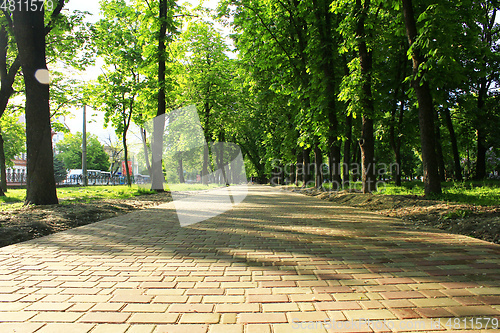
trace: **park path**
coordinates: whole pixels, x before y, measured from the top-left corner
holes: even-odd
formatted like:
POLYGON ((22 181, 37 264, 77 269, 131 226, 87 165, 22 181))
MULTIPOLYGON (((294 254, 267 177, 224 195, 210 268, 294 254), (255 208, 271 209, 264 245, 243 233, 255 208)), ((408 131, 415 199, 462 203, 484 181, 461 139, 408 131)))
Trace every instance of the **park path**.
POLYGON ((268 333, 347 331, 352 332, 462 330, 476 331, 490 319, 488 331, 494 332, 492 323, 500 317, 500 246, 459 235, 451 235, 440 231, 408 228, 399 220, 347 207, 334 206, 329 202, 264 186, 249 186, 247 198, 234 209, 204 222, 181 228, 176 219, 173 203, 115 218, 0 249, 0 332, 129 333, 151 332, 268 333))

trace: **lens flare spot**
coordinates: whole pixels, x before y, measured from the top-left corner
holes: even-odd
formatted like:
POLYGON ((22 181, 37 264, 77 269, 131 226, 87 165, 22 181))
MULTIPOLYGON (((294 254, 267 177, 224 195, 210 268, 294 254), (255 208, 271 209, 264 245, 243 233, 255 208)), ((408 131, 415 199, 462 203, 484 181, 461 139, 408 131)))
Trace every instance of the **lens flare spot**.
POLYGON ((50 84, 51 80, 50 79, 50 75, 48 70, 46 69, 38 69, 35 74, 35 78, 42 84, 50 84))

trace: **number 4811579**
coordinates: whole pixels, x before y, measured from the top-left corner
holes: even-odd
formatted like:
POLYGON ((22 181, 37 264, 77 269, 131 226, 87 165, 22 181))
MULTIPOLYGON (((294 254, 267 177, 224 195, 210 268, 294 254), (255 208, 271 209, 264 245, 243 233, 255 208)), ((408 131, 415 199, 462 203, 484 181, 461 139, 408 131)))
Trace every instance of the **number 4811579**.
POLYGON ((46 4, 49 11, 52 11, 54 7, 54 0, 0 0, 0 10, 12 12, 17 10, 20 11, 32 11, 30 12, 38 11, 42 11, 44 8, 44 4, 46 4))

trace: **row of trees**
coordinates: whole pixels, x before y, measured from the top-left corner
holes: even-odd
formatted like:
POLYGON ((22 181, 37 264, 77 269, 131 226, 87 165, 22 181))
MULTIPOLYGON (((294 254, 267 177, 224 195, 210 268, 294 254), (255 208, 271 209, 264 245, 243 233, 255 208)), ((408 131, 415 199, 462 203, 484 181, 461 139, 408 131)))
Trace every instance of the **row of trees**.
MULTIPOLYGON (((219 7, 219 16, 227 19, 235 31, 233 38, 239 53, 239 65, 249 74, 245 79, 246 91, 237 107, 239 116, 238 140, 262 177, 272 172, 274 167, 283 170, 285 165, 303 165, 306 170, 312 156, 316 166, 314 183, 318 187, 322 185, 324 173, 320 168, 324 156, 328 157, 328 178, 338 187, 356 177, 350 169, 353 162, 362 164, 363 192, 374 191, 381 164, 398 163, 392 175, 399 185, 403 175, 416 176, 415 166, 421 165, 426 194, 440 193, 440 182, 446 178, 462 179, 465 165, 468 169, 464 175, 482 179, 487 176, 487 152, 498 154, 500 139, 495 128, 500 124, 497 89, 500 60, 498 50, 499 26, 496 22, 496 15, 500 5, 498 1, 469 0, 460 2, 415 0, 389 1, 358 0, 354 1, 336 0, 273 0, 264 2, 255 0, 224 0, 219 7), (475 166, 471 176, 471 160, 475 166)), ((291 181, 310 181, 308 173, 290 172, 291 181)))
MULTIPOLYGON (((127 139, 132 123, 142 126, 151 119, 183 105, 196 104, 206 142, 235 142, 241 146, 249 172, 264 179, 275 173, 282 182, 285 177, 280 170, 288 170, 290 181, 314 182, 318 188, 328 179, 338 188, 358 177, 355 166, 360 165, 364 192, 373 192, 382 163, 398 165, 391 176, 400 184, 402 177, 418 175, 420 164, 427 194, 440 193, 440 181, 451 176, 458 180, 472 174, 480 180, 487 174, 487 154, 496 154, 500 139, 494 128, 499 125, 498 98, 495 91, 498 80, 498 26, 495 22, 499 1, 466 0, 453 5, 446 1, 302 0, 224 0, 219 4, 218 17, 232 28, 238 59, 228 56, 231 48, 206 17, 206 10, 198 7, 190 11, 169 0, 155 2, 112 0, 101 3, 101 20, 91 27, 82 28, 81 14, 60 15, 65 0, 60 0, 50 13, 24 11, 20 7, 11 14, 6 11, 3 23, 7 43, 3 43, 10 66, 2 66, 2 91, 14 91, 8 80, 22 68, 25 86, 28 165, 28 203, 56 203, 50 144, 50 119, 48 85, 39 79, 53 45, 73 52, 65 58, 62 51, 53 57, 83 68, 92 58, 91 54, 100 56, 106 62, 97 81, 70 95, 52 88, 50 97, 62 96, 58 105, 68 105, 74 101, 86 103, 105 113, 105 118, 122 140, 124 155, 128 158, 127 139), (314 159, 315 170, 304 172, 314 159), (46 48, 46 40, 52 42, 51 48, 46 48)), ((156 176, 163 166, 160 158, 143 156, 156 190, 163 190, 163 183, 156 176)), ((213 171, 224 158, 210 158, 213 153, 208 144, 203 155, 203 175, 213 171)), ((146 151, 151 151, 154 135, 141 131, 146 151)), ((52 104, 52 111, 61 109, 52 104)))

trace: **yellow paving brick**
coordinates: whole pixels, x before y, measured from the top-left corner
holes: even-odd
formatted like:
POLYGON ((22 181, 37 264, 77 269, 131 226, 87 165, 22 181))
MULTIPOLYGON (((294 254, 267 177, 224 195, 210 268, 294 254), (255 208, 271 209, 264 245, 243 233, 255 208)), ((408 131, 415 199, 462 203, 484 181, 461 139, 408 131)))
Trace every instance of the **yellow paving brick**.
POLYGON ((210 325, 208 333, 243 333, 243 328, 244 326, 240 324, 216 324, 214 325, 210 325))
POLYGON ((308 323, 304 323, 282 324, 272 324, 273 333, 289 333, 293 332, 310 333, 326 333, 327 331, 322 323, 316 322, 312 322, 308 323))
POLYGON ((159 325, 155 328, 154 333, 207 333, 208 329, 208 325, 192 324, 178 324, 174 325, 159 325))
POLYGON ((123 323, 130 317, 130 313, 105 312, 88 312, 78 321, 88 323, 123 323))
POLYGON ((146 325, 140 324, 131 324, 129 328, 126 333, 152 333, 156 326, 157 325, 153 325, 147 324, 146 325))
POLYGON ((67 332, 76 333, 87 333, 91 331, 95 325, 91 324, 69 323, 71 324, 63 323, 49 323, 41 328, 37 333, 69 333, 67 332))
POLYGON ((364 294, 358 293, 340 293, 338 294, 333 295, 333 296, 336 301, 359 301, 366 300, 370 299, 364 294))
POLYGON ((178 313, 133 313, 129 320, 130 323, 149 324, 159 324, 174 323, 178 321, 179 315, 178 313))
POLYGON ((271 333, 271 329, 270 325, 266 324, 248 324, 246 325, 245 326, 245 333, 271 333))
POLYGON ((29 306, 29 303, 26 303, 15 302, 11 303, 1 303, 0 306, 0 312, 2 312, 9 311, 7 312, 14 311, 19 311, 29 306))
POLYGON ((29 306, 25 308, 25 310, 30 311, 64 311, 71 307, 72 307, 73 303, 62 303, 44 302, 40 301, 32 304, 29 306))
POLYGON ((219 323, 220 318, 220 314, 210 313, 186 313, 181 315, 180 322, 182 324, 197 324, 195 323, 204 324, 214 324, 219 323))
POLYGON ((162 304, 128 304, 120 311, 125 312, 164 312, 168 309, 168 305, 162 304))
POLYGON ((38 329, 44 325, 43 323, 0 323, 0 332, 5 333, 33 333, 38 330, 38 329))
POLYGON ((206 303, 243 303, 245 299, 245 297, 244 296, 232 295, 223 295, 221 296, 203 296, 203 302, 206 303))
MULTIPOLYGON (((0 322, 23 322, 28 320, 38 314, 36 313, 38 312, 26 311, 20 311, 16 312, 6 311, 4 312, 0 312, 0 322)), ((1 302, 0 305, 1 307, 1 302)))
POLYGON ((79 312, 40 312, 39 314, 32 318, 31 317, 31 321, 36 322, 74 322, 80 318, 81 316, 82 318, 83 313, 79 312))
POLYGON ((267 304, 262 304, 263 313, 264 312, 281 312, 298 311, 299 309, 298 304, 296 303, 265 303, 267 304))
POLYGON ((327 313, 325 312, 313 311, 309 311, 307 312, 287 312, 286 314, 289 322, 295 322, 316 321, 329 321, 330 319, 327 313))
POLYGON ((446 298, 435 298, 431 299, 415 299, 409 300, 413 303, 418 307, 435 307, 454 306, 458 306, 462 305, 458 302, 452 299, 446 298))
POLYGON ((375 310, 349 310, 343 311, 348 320, 371 319, 369 320, 390 319, 397 319, 397 318, 391 311, 384 309, 377 309, 375 310))
POLYGON ((220 324, 235 324, 237 320, 237 318, 236 313, 222 313, 220 319, 220 324))
POLYGON ((129 332, 128 330, 129 326, 128 324, 97 324, 92 331, 92 333, 122 333, 129 332))

